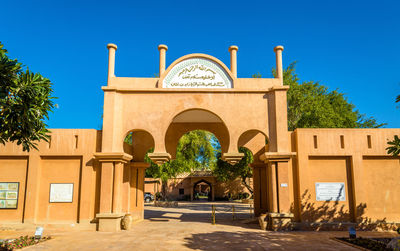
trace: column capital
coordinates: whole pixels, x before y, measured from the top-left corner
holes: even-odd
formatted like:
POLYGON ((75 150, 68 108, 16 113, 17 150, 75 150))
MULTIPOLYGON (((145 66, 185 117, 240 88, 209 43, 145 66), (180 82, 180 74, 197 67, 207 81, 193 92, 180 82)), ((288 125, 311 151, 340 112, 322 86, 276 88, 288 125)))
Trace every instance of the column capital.
POLYGON ((232 152, 228 153, 223 153, 221 159, 227 162, 232 165, 234 165, 240 161, 244 156, 244 153, 235 152, 232 152))
POLYGON ((264 162, 264 163, 273 162, 287 162, 292 158, 296 156, 298 154, 295 152, 265 152, 264 154, 260 155, 260 160, 264 162))
POLYGON ((171 159, 171 155, 168 153, 149 153, 148 156, 152 161, 158 165, 161 165, 167 162, 171 159))
POLYGON ((123 152, 111 152, 107 153, 101 152, 97 152, 95 153, 94 154, 94 158, 100 162, 119 162, 126 163, 130 161, 133 157, 131 157, 133 156, 123 152))

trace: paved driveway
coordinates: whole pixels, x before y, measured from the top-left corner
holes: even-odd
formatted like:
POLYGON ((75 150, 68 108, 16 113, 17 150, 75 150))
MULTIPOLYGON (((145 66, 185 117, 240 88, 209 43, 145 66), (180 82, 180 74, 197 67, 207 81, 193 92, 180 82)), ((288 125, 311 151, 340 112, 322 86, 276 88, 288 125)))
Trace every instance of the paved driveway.
MULTIPOLYGON (((332 240, 328 237, 339 236, 345 236, 347 232, 270 232, 259 230, 257 224, 246 223, 250 217, 248 205, 227 203, 215 203, 217 211, 217 225, 211 225, 210 203, 180 203, 179 208, 160 208, 146 205, 145 220, 134 225, 130 231, 124 231, 117 233, 111 233, 88 231, 53 232, 54 239, 26 249, 27 250, 136 250, 142 251, 151 250, 256 250, 330 250, 334 251, 345 250, 357 250, 332 240), (233 221, 231 210, 233 204, 235 207, 237 219, 233 221)), ((363 232, 362 235, 381 235, 382 233, 363 232)))

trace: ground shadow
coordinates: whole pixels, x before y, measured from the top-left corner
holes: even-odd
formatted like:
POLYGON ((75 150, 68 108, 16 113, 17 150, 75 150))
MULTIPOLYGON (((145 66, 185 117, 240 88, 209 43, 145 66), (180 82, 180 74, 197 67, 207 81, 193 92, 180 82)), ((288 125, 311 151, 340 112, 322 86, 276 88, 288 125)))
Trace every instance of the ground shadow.
MULTIPOLYGON (((217 231, 209 233, 198 233, 185 238, 185 246, 191 249, 198 250, 276 250, 311 250, 309 241, 302 236, 293 234, 289 232, 283 232, 239 231, 235 232, 221 231, 217 231)), ((318 250, 325 250, 322 246, 316 245, 323 249, 318 250)))
MULTIPOLYGON (((352 205, 352 203, 343 203, 338 200, 317 202, 313 200, 310 193, 307 189, 301 196, 301 203, 297 212, 297 218, 295 224, 295 229, 308 230, 347 230, 349 226, 353 226, 359 230, 396 230, 399 226, 395 223, 387 222, 386 218, 374 219, 366 216, 367 203, 361 203, 357 205, 352 205)), ((292 203, 291 211, 296 211, 296 209, 292 203)))
POLYGON ((151 221, 163 221, 178 220, 181 222, 199 222, 212 224, 212 210, 211 205, 215 205, 215 219, 217 225, 224 225, 239 226, 252 229, 259 229, 257 221, 251 216, 248 204, 234 203, 205 203, 199 202, 197 203, 179 203, 178 208, 160 208, 149 205, 145 205, 144 219, 151 221), (232 204, 235 209, 234 218, 232 212, 232 204))

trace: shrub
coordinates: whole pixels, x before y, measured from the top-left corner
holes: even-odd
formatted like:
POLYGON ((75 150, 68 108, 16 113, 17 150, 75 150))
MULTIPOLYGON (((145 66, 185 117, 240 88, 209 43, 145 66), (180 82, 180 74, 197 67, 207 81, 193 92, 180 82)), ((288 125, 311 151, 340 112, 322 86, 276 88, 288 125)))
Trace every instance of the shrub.
POLYGON ((51 237, 50 236, 46 237, 44 237, 41 239, 35 239, 32 235, 31 237, 25 236, 20 236, 19 238, 12 240, 7 240, 3 242, 0 242, 0 251, 9 251, 17 249, 20 249, 29 246, 37 244, 37 243, 45 241, 51 239, 51 237))

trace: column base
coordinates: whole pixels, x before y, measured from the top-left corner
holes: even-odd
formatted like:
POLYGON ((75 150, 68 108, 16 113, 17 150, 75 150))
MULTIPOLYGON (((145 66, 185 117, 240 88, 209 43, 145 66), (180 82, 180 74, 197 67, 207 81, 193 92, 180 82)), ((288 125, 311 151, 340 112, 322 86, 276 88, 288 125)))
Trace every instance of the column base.
POLYGON ((96 214, 96 218, 97 218, 99 222, 98 225, 98 231, 105 232, 116 232, 121 231, 121 221, 122 217, 126 214, 122 213, 98 213, 100 214, 96 214))
POLYGON ((292 219, 293 221, 294 215, 291 213, 268 213, 267 216, 268 221, 267 228, 269 230, 275 231, 286 230, 292 230, 293 228, 292 219))

